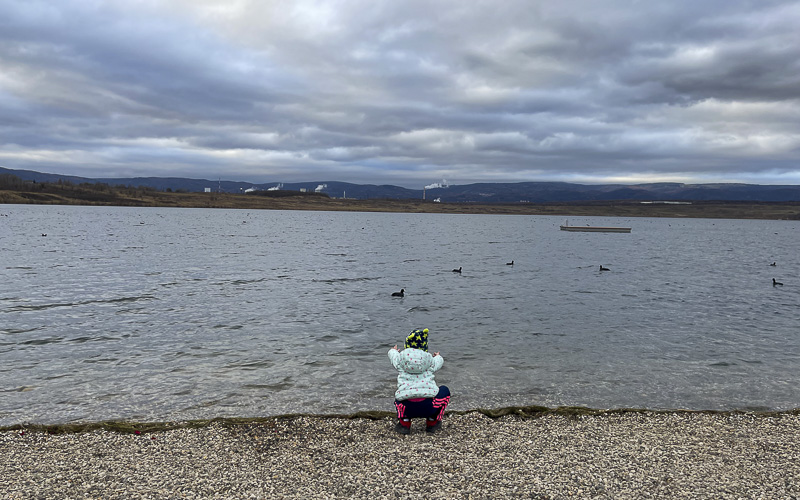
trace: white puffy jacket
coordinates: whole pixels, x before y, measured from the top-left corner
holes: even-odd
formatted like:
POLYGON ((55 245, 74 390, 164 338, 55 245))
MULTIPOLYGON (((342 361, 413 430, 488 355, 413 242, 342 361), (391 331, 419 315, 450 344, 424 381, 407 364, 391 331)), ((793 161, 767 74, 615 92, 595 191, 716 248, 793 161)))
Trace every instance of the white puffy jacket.
POLYGON ((394 367, 398 370, 397 389, 395 396, 396 401, 417 398, 430 398, 436 396, 439 389, 435 382, 434 375, 443 365, 443 359, 440 355, 434 356, 427 352, 419 349, 407 348, 401 351, 390 349, 388 355, 394 367))

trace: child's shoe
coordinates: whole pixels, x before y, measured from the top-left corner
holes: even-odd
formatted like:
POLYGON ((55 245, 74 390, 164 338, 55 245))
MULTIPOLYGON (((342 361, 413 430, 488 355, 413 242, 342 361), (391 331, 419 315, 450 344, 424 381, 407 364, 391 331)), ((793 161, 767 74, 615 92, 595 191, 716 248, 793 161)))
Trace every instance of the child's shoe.
POLYGON ((400 419, 396 425, 395 430, 399 433, 405 435, 410 434, 411 423, 411 419, 400 419))
POLYGON ((433 433, 441 429, 441 420, 437 421, 435 420, 427 419, 426 422, 426 432, 429 433, 433 433))

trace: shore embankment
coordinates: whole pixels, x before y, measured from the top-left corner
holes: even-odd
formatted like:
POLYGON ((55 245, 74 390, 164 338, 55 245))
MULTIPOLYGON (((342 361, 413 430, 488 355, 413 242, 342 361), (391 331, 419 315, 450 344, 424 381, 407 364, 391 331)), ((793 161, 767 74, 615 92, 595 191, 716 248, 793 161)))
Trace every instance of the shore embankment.
POLYGON ((800 413, 684 412, 625 411, 580 411, 504 412, 500 417, 477 411, 448 413, 441 431, 429 436, 416 421, 411 436, 396 435, 392 416, 349 417, 295 416, 249 420, 226 420, 192 424, 156 425, 142 424, 75 426, 67 433, 64 427, 17 428, 0 431, 0 498, 577 498, 797 498, 800 494, 800 413))

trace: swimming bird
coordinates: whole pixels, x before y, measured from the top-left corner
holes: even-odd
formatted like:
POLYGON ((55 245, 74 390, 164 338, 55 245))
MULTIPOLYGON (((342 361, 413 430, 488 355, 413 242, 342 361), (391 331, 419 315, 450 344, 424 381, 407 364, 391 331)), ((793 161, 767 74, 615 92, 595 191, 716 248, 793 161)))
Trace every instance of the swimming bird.
POLYGON ((770 264, 770 266, 776 266, 776 262, 772 262, 774 263, 770 264))
POLYGON ((513 260, 510 262, 505 264, 508 265, 513 266, 514 264, 514 260, 513 260))
POLYGON ((459 273, 459 275, 462 271, 462 267, 457 268, 459 269, 453 269, 452 272, 457 273, 459 273))
POLYGON ((404 289, 400 289, 402 290, 400 292, 396 292, 392 293, 392 296, 395 297, 404 297, 404 289))
POLYGON ((774 277, 773 280, 773 286, 777 286, 778 285, 783 286, 783 283, 779 282, 776 281, 774 277))
POLYGON ((607 268, 606 268, 601 265, 600 266, 600 271, 608 271, 611 269, 607 268))

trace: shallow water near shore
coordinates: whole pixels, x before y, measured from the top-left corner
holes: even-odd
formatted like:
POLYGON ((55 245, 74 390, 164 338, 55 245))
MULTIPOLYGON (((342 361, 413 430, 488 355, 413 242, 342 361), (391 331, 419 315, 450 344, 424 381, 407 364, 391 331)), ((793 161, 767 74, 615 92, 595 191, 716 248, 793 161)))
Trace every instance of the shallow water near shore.
POLYGON ((430 350, 441 351, 446 363, 436 380, 453 391, 452 410, 517 405, 710 409, 786 410, 800 406, 800 263, 797 256, 800 221, 576 218, 569 223, 633 227, 631 234, 562 232, 563 218, 540 216, 463 215, 1 205, 0 212, 0 425, 129 419, 155 421, 237 416, 250 417, 295 413, 350 413, 361 410, 391 410, 395 376, 385 352, 415 327, 430 328, 430 350), (390 297, 404 287, 405 298, 390 297), (773 276, 785 285, 772 286, 773 276))

